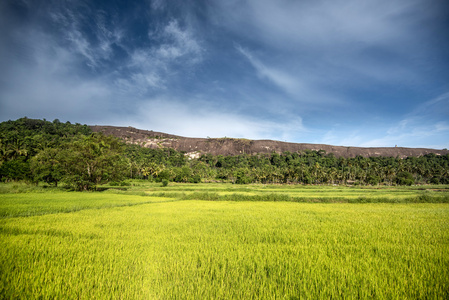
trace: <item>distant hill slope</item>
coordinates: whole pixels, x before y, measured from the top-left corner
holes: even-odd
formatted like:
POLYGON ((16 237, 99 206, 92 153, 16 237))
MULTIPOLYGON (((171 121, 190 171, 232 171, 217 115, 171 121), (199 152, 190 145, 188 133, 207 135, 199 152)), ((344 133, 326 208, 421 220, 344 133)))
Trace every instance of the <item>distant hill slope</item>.
POLYGON ((213 155, 229 155, 248 154, 269 153, 276 152, 280 153, 288 151, 295 152, 309 150, 324 150, 327 154, 332 153, 337 157, 355 157, 359 155, 365 157, 377 156, 394 157, 415 157, 433 153, 437 155, 444 155, 449 154, 449 150, 441 150, 421 148, 387 147, 375 147, 371 148, 363 147, 356 147, 336 146, 321 144, 315 144, 293 143, 269 140, 254 140, 230 138, 191 138, 173 135, 165 133, 138 129, 131 127, 99 126, 88 126, 95 132, 102 132, 107 135, 111 135, 122 139, 129 143, 138 144, 145 147, 154 148, 172 148, 178 151, 184 151, 192 157, 198 157, 202 154, 209 153, 213 155))

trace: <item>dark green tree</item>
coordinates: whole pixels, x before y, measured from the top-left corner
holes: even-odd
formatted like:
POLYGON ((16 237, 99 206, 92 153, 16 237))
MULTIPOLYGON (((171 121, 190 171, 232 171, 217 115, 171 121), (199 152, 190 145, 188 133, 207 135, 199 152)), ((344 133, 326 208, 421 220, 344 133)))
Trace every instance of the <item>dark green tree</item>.
POLYGON ((122 180, 127 172, 127 164, 123 154, 123 143, 116 138, 97 133, 87 136, 81 136, 65 144, 62 148, 58 156, 64 172, 62 179, 65 183, 77 190, 90 190, 95 188, 99 184, 110 181, 118 181, 122 180))
POLYGON ((65 171, 61 163, 65 158, 61 156, 65 153, 59 149, 55 148, 48 148, 43 150, 42 150, 35 156, 31 160, 31 170, 33 174, 33 179, 35 182, 44 181, 53 184, 57 186, 58 182, 64 177, 65 171))
POLYGON ((410 186, 410 185, 414 184, 414 179, 412 174, 406 171, 401 171, 403 172, 398 173, 395 179, 395 182, 399 185, 406 185, 410 186))

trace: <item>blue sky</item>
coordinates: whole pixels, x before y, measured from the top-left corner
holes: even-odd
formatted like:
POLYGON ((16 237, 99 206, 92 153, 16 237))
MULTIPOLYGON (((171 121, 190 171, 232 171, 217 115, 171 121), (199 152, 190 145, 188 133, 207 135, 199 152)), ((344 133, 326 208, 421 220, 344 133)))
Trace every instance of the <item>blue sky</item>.
POLYGON ((292 142, 374 147, 387 146, 449 148, 449 3, 444 0, 272 0, 110 1, 2 0, 0 7, 0 121, 24 117, 76 122, 89 124, 127 126, 193 137, 240 137, 256 139, 272 139, 292 142))

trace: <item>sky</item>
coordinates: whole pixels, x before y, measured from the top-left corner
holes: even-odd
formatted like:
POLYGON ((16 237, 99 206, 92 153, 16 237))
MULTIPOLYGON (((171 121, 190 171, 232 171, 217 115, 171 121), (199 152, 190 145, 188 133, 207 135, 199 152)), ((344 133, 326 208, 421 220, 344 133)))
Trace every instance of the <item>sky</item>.
POLYGON ((0 122, 24 117, 94 125, 128 126, 190 137, 225 137, 278 140, 291 142, 370 147, 419 147, 439 149, 449 148, 449 3, 445 0, 179 0, 94 1, 89 0, 1 0, 0 5, 0 122))

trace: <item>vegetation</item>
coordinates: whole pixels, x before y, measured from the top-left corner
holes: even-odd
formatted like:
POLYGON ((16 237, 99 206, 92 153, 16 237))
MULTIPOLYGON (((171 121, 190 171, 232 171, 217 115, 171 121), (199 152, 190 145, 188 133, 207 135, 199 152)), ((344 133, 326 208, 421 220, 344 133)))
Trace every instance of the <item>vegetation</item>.
POLYGON ((0 123, 0 298, 157 299, 274 299, 327 298, 449 299, 449 243, 449 185, 449 156, 430 155, 404 159, 385 157, 344 159, 319 151, 262 155, 214 156, 207 154, 195 160, 172 149, 150 149, 127 144, 116 138, 94 133, 85 125, 24 118, 0 123))
POLYGON ((118 139, 91 132, 86 125, 62 123, 57 120, 52 122, 23 118, 18 120, 0 123, 0 181, 23 180, 37 182, 42 181, 55 185, 61 182, 67 186, 77 190, 91 190, 106 182, 115 181, 119 182, 126 179, 146 179, 159 182, 166 180, 173 182, 196 183, 208 181, 232 182, 238 184, 261 183, 265 184, 278 183, 298 184, 381 185, 449 184, 449 155, 439 156, 431 154, 403 159, 391 157, 371 157, 339 158, 321 151, 291 152, 253 155, 245 154, 234 156, 214 156, 206 153, 197 159, 189 159, 184 153, 165 148, 151 149, 135 145, 125 144, 118 139))
POLYGON ((353 204, 349 203, 298 203, 283 201, 297 197, 335 200, 337 194, 341 202, 364 199, 396 199, 401 202, 425 195, 437 198, 439 194, 448 195, 447 186, 432 186, 427 190, 409 186, 379 188, 287 185, 187 184, 173 183, 165 187, 147 180, 132 180, 124 189, 109 185, 110 189, 99 193, 66 191, 62 188, 9 183, 0 184, 4 193, 0 198, 0 298, 67 298, 90 299, 95 298, 128 299, 276 299, 358 298, 405 299, 447 299, 449 295, 449 256, 448 205, 443 203, 396 204, 384 203, 353 204), (269 202, 251 202, 246 200, 264 195, 269 202), (197 201, 208 196, 214 201, 197 201))

